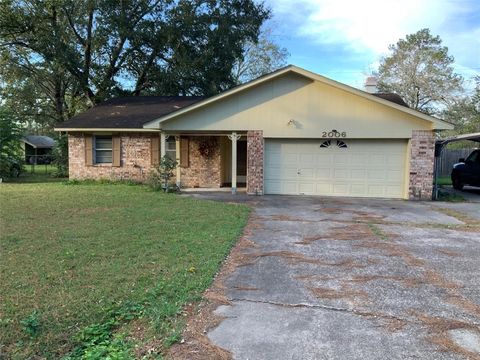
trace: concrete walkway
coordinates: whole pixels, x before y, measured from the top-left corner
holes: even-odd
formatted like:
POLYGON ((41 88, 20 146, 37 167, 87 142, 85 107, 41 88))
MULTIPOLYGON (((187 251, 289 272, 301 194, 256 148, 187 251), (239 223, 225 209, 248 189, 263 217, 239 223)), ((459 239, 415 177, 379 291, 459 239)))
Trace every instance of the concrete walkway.
POLYGON ((225 265, 233 268, 222 285, 228 304, 216 307, 215 314, 224 319, 206 335, 214 345, 228 351, 234 359, 466 359, 480 359, 480 225, 469 213, 444 208, 438 203, 359 199, 275 196, 253 197, 232 197, 224 194, 215 199, 224 201, 239 200, 252 204, 254 213, 246 230, 246 237, 252 245, 242 250, 242 263, 225 265))

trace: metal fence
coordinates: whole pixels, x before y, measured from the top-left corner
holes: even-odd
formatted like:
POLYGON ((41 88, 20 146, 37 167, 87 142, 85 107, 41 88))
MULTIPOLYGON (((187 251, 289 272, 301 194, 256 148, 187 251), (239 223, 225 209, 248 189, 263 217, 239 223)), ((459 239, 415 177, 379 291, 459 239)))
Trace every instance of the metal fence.
POLYGON ((25 160, 24 169, 29 173, 35 173, 39 174, 40 173, 49 174, 54 172, 56 168, 52 163, 53 161, 53 156, 50 154, 46 154, 44 155, 28 155, 25 160))
POLYGON ((440 176, 448 176, 451 174, 452 168, 455 163, 458 163, 460 158, 465 158, 471 153, 473 149, 451 149, 445 148, 443 151, 438 164, 439 165, 438 174, 440 176))

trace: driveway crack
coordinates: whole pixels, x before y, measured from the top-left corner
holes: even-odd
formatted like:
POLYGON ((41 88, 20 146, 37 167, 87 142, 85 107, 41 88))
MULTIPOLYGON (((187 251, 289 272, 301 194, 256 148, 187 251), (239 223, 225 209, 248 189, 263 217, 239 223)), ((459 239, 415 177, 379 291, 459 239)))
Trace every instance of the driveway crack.
POLYGON ((248 302, 253 303, 266 304, 283 307, 290 308, 308 308, 325 310, 338 312, 342 312, 349 313, 361 316, 373 318, 381 318, 392 319, 402 321, 412 322, 411 320, 404 318, 398 317, 394 315, 381 313, 376 313, 365 311, 358 310, 347 308, 316 304, 297 303, 293 304, 272 301, 262 300, 255 300, 243 298, 231 298, 230 301, 235 302, 248 302))

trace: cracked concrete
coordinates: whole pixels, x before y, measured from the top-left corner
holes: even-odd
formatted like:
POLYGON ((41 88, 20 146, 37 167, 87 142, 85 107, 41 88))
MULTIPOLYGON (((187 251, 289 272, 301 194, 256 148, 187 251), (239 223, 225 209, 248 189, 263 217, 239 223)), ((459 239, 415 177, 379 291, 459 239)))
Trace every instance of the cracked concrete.
MULTIPOLYGON (((454 213, 438 209, 439 204, 384 200, 279 196, 240 198, 253 206, 254 214, 247 229, 248 239, 256 245, 243 251, 247 261, 236 268, 225 281, 225 295, 231 304, 218 307, 215 313, 225 319, 207 333, 212 343, 230 352, 234 359, 470 359, 480 359, 480 226, 458 206, 454 213)), ((232 196, 208 194, 211 199, 231 201, 232 196)))

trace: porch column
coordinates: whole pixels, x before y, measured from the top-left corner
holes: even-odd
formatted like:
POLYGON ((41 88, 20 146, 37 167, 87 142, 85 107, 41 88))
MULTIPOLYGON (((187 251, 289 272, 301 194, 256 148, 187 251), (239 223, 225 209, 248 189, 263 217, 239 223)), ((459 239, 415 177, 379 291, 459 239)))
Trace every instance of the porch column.
POLYGON ((237 140, 239 140, 241 136, 242 135, 239 135, 235 132, 231 133, 233 134, 227 136, 232 141, 232 152, 231 150, 232 156, 231 162, 232 168, 231 172, 232 174, 232 194, 236 194, 237 186, 237 140))
POLYGON ((176 184, 178 188, 180 188, 181 182, 181 177, 180 158, 181 154, 180 153, 180 136, 175 136, 176 154, 177 167, 176 168, 176 184))
POLYGON ((165 156, 166 152, 166 141, 167 137, 165 133, 163 132, 161 132, 160 137, 160 153, 161 157, 165 156))

